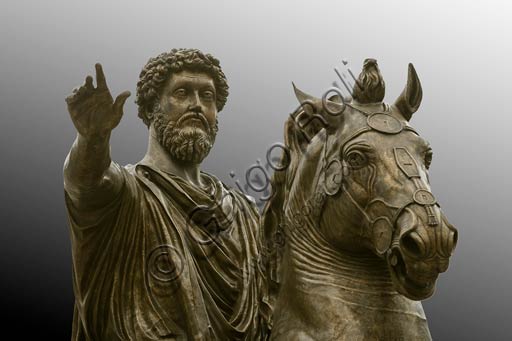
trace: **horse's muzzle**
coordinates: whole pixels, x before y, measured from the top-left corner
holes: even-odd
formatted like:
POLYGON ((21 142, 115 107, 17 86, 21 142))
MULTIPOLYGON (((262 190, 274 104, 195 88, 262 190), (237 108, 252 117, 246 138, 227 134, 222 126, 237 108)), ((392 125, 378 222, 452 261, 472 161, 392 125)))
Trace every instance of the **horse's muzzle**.
POLYGON ((397 220, 395 233, 391 247, 386 255, 395 287, 398 292, 413 300, 421 300, 429 297, 433 294, 438 274, 446 271, 449 264, 449 259, 452 254, 457 242, 457 231, 454 226, 449 223, 439 208, 435 207, 433 211, 437 217, 437 224, 433 226, 423 207, 412 206, 403 211, 397 220))

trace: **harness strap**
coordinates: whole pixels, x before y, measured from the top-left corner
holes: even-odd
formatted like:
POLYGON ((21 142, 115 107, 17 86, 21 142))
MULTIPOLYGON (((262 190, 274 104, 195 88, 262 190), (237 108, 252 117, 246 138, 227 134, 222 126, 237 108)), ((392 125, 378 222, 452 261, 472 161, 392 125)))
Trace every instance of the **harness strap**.
MULTIPOLYGON (((402 205, 394 214, 391 221, 392 229, 396 228, 397 221, 401 213, 410 205, 417 204, 424 206, 427 213, 428 221, 428 226, 437 226, 439 223, 434 210, 434 205, 439 206, 432 193, 424 187, 420 179, 420 175, 418 166, 413 157, 405 147, 394 147, 395 161, 404 174, 413 182, 416 189, 411 200, 402 205)), ((375 131, 381 134, 399 134, 403 131, 409 131, 419 136, 418 132, 413 128, 403 123, 393 116, 388 113, 390 110, 389 106, 384 106, 385 112, 379 112, 369 113, 352 105, 348 104, 346 105, 363 114, 367 117, 366 124, 358 129, 338 144, 341 146, 340 150, 343 151, 347 143, 364 133, 371 131, 375 131)), ((364 209, 360 206, 347 189, 343 181, 343 173, 341 176, 341 187, 355 207, 360 211, 366 220, 371 224, 383 217, 378 217, 373 220, 364 209)), ((324 140, 323 170, 325 174, 326 168, 330 163, 328 159, 327 150, 337 143, 334 141, 331 146, 328 146, 329 137, 324 140)), ((338 158, 334 157, 331 161, 338 158)))

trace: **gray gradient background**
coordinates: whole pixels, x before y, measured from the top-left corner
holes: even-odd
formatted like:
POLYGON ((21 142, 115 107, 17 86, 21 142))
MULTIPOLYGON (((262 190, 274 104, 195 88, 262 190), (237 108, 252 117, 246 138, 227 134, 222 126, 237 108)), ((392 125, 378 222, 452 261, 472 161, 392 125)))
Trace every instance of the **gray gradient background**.
POLYGON ((391 103, 404 87, 408 62, 413 62, 422 81, 424 94, 422 106, 412 123, 432 144, 434 151, 431 179, 434 191, 449 218, 460 229, 459 245, 448 272, 440 277, 434 297, 423 302, 435 340, 508 340, 512 339, 511 304, 512 250, 510 152, 512 69, 511 64, 512 3, 504 1, 467 2, 367 1, 127 1, 19 1, 3 1, 0 5, 0 93, 1 198, 0 267, 2 274, 0 293, 2 310, 10 316, 2 321, 21 335, 18 339, 47 336, 55 340, 69 340, 72 311, 71 253, 63 200, 62 163, 76 135, 64 103, 64 97, 92 71, 95 62, 101 61, 114 96, 126 89, 132 91, 123 120, 112 136, 112 156, 120 164, 137 162, 145 152, 148 131, 136 116, 136 107, 133 102, 138 73, 148 58, 173 47, 197 47, 220 58, 231 88, 228 104, 220 116, 220 129, 216 145, 203 166, 232 186, 229 170, 235 170, 239 176, 258 158, 264 158, 266 149, 271 143, 282 140, 282 127, 287 115, 296 105, 291 86, 292 80, 306 91, 319 95, 336 79, 333 69, 345 57, 354 73, 358 73, 365 57, 377 58, 387 83, 387 101, 391 103))

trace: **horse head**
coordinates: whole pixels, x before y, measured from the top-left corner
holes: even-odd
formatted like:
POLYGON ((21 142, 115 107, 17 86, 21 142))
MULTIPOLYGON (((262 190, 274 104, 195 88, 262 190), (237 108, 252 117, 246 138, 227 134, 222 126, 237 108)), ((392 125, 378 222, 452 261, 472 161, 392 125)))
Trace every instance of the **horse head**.
POLYGON ((447 270, 449 259, 457 243, 457 230, 448 221, 431 191, 428 172, 432 157, 432 151, 429 144, 410 124, 413 115, 419 108, 422 98, 422 87, 413 65, 409 64, 407 85, 393 105, 384 104, 384 83, 376 61, 368 58, 354 88, 352 102, 345 101, 339 96, 319 98, 309 95, 294 86, 296 95, 301 104, 288 121, 285 131, 285 143, 291 149, 287 156, 291 164, 284 174, 275 174, 274 180, 282 185, 282 190, 278 191, 276 201, 283 206, 283 215, 293 220, 293 210, 304 210, 300 203, 312 201, 311 215, 319 235, 335 250, 348 250, 356 253, 370 251, 386 261, 395 291, 413 300, 422 300, 432 295, 438 274, 447 270))

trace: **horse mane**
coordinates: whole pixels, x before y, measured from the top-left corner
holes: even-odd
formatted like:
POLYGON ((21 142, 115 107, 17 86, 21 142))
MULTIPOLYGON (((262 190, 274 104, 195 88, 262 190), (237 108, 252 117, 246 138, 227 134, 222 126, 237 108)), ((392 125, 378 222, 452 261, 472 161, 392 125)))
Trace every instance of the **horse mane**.
MULTIPOLYGON (((287 236, 285 231, 284 210, 287 204, 288 194, 293 182, 302 154, 310 141, 309 137, 298 123, 298 119, 299 115, 306 115, 306 122, 310 119, 310 114, 306 113, 301 106, 296 111, 291 114, 285 122, 284 127, 284 150, 281 155, 280 163, 285 168, 282 170, 277 170, 272 174, 271 183, 272 193, 270 198, 266 203, 263 209, 261 223, 263 254, 264 254, 262 266, 268 282, 269 296, 271 303, 275 302, 280 287, 281 279, 281 265, 287 236)), ((319 132, 322 127, 313 127, 311 133, 314 135, 319 132)))

